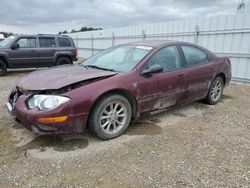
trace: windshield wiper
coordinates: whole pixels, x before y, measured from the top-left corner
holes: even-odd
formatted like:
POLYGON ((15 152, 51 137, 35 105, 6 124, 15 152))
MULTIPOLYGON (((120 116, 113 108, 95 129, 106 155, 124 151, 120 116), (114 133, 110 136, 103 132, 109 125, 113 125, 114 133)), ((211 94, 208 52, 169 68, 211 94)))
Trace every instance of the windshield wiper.
POLYGON ((105 68, 94 65, 84 65, 84 67, 89 68, 91 68, 103 70, 115 72, 118 72, 112 69, 105 68))

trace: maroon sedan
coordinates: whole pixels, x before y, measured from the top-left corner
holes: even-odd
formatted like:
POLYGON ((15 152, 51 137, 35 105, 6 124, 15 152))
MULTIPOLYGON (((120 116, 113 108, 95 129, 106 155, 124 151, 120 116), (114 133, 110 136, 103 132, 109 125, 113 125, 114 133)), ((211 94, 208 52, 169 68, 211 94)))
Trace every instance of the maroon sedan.
POLYGON ((95 135, 102 139, 111 139, 119 136, 126 131, 131 120, 137 118, 142 114, 161 110, 178 105, 182 105, 199 100, 204 99, 210 104, 216 104, 220 99, 222 95, 224 86, 227 86, 231 78, 231 65, 228 58, 222 58, 218 57, 209 51, 199 46, 192 44, 183 42, 163 41, 145 41, 130 44, 120 45, 106 50, 91 57, 80 65, 67 65, 34 72, 23 77, 17 81, 17 85, 10 95, 9 100, 7 105, 9 110, 18 121, 34 133, 40 135, 50 135, 72 133, 82 133, 87 125, 90 131, 95 135))

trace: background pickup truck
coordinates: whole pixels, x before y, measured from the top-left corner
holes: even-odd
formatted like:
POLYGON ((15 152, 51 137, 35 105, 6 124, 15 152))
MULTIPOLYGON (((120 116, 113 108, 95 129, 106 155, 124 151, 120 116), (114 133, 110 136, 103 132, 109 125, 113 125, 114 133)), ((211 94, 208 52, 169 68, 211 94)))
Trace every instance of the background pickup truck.
POLYGON ((7 69, 24 68, 28 68, 49 67, 59 65, 68 64, 72 64, 72 62, 77 60, 77 49, 73 41, 69 36, 61 35, 15 35, 11 36, 0 42, 0 76, 4 75, 7 71, 7 69))

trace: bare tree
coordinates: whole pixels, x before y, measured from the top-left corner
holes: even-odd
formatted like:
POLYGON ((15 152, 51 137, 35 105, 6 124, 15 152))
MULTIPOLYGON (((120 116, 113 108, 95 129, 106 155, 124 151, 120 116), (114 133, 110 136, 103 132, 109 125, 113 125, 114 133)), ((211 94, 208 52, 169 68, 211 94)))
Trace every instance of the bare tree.
POLYGON ((244 14, 245 8, 245 4, 244 0, 240 0, 242 1, 239 1, 237 8, 237 13, 240 14, 244 14))

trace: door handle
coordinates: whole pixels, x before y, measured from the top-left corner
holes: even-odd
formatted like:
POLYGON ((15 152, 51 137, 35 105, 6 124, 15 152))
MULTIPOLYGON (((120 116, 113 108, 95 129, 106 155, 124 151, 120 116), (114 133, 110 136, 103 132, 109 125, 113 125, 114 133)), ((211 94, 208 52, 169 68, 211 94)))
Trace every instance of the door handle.
POLYGON ((177 75, 179 76, 177 77, 184 77, 184 74, 182 73, 177 75))
POLYGON ((214 70, 214 67, 212 66, 209 67, 210 70, 214 70))

